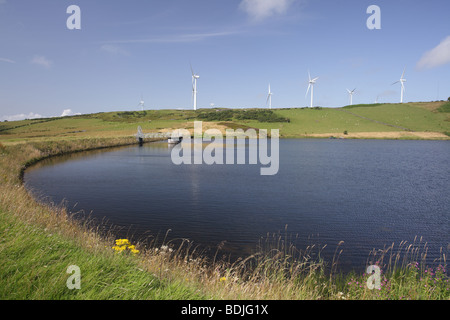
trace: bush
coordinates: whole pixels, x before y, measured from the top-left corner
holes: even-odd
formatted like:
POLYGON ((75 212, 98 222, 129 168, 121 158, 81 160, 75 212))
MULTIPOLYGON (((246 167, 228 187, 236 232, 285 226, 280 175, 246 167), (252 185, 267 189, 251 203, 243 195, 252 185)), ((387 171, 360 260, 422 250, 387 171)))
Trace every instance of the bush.
POLYGON ((449 113, 450 111, 450 102, 447 102, 445 103, 438 108, 437 111, 445 113, 449 113))
POLYGON ((348 131, 346 130, 342 133, 344 133, 344 135, 348 135, 348 131))
POLYGON ((197 117, 198 119, 208 121, 232 121, 233 119, 240 120, 256 120, 259 122, 290 122, 289 118, 280 117, 270 110, 215 110, 201 113, 197 117))
POLYGON ((236 119, 241 120, 256 120, 260 122, 290 122, 290 119, 278 116, 273 111, 269 110, 244 110, 242 111, 238 111, 240 112, 236 115, 236 119))

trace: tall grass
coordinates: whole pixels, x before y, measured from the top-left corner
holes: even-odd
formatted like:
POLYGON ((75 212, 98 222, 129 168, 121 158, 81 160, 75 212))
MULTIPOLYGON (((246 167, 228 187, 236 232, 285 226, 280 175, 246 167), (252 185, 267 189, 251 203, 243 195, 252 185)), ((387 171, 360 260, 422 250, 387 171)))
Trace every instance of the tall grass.
POLYGON ((367 264, 378 264, 383 271, 383 285, 381 290, 369 290, 365 284, 369 274, 342 274, 338 272, 339 258, 341 251, 339 242, 332 261, 324 261, 321 254, 325 246, 310 245, 302 250, 294 246, 295 239, 285 234, 268 235, 260 242, 256 253, 233 261, 219 258, 220 246, 213 257, 206 256, 200 248, 187 239, 167 240, 166 236, 149 243, 143 241, 135 244, 140 254, 132 255, 127 252, 114 253, 115 229, 110 227, 105 234, 103 225, 87 220, 74 219, 62 206, 39 203, 29 194, 21 182, 21 176, 26 168, 40 159, 65 153, 135 143, 134 137, 113 139, 83 139, 71 141, 40 141, 0 147, 0 258, 3 265, 0 271, 0 298, 7 299, 244 299, 405 299, 449 299, 449 286, 446 271, 446 252, 442 251, 438 268, 433 270, 426 266, 427 245, 417 238, 411 245, 406 242, 369 253, 367 264), (65 271, 71 263, 82 267, 82 289, 78 291, 68 291, 64 283, 68 276, 65 271))
POLYGON ((397 246, 393 243, 389 246, 382 249, 374 250, 369 254, 367 264, 379 266, 382 271, 381 282, 381 288, 374 290, 367 290, 364 280, 370 275, 361 278, 354 275, 348 276, 346 280, 347 295, 353 299, 387 299, 412 300, 431 299, 436 300, 443 299, 450 300, 450 287, 449 280, 446 268, 446 254, 441 247, 439 258, 433 262, 434 268, 427 265, 427 258, 428 250, 427 243, 422 241, 422 237, 415 237, 412 243, 405 241, 401 241, 397 246))
POLYGON ((112 248, 114 241, 114 234, 100 236, 99 227, 88 220, 80 221, 73 218, 64 207, 50 204, 36 203, 21 183, 21 175, 26 167, 35 161, 56 154, 61 154, 83 150, 135 143, 131 138, 79 141, 75 144, 59 143, 42 143, 22 144, 5 148, 0 152, 0 176, 2 180, 0 187, 0 258, 2 265, 0 272, 0 299, 197 299, 204 296, 186 286, 179 286, 175 281, 169 282, 139 267, 139 261, 127 256, 114 254, 112 248), (69 276, 66 272, 69 265, 78 265, 82 271, 82 289, 72 291, 67 288, 66 281, 69 276))

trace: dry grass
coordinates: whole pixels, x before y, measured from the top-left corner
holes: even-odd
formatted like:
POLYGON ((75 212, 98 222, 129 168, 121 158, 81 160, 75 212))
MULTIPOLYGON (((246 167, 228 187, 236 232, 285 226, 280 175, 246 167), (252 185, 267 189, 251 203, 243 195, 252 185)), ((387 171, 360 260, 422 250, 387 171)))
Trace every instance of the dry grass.
POLYGON ((81 225, 77 222, 69 215, 64 207, 48 204, 41 203, 37 204, 35 200, 28 192, 22 183, 23 172, 27 167, 40 160, 51 156, 84 150, 103 148, 110 146, 131 144, 129 143, 135 143, 134 138, 130 139, 129 137, 121 139, 104 139, 80 140, 76 143, 70 142, 66 142, 50 143, 46 142, 28 143, 11 146, 2 150, 0 156, 0 178, 2 182, 0 185, 0 205, 2 210, 16 214, 25 222, 39 225, 50 230, 54 230, 75 239, 80 239, 80 243, 88 243, 91 248, 93 243, 98 247, 104 245, 99 235, 94 231, 87 220, 81 225))

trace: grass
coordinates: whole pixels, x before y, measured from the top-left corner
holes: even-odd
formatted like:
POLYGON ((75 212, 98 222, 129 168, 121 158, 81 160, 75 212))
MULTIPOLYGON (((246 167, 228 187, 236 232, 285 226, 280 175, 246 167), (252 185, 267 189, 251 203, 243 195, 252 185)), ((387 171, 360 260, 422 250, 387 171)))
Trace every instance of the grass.
POLYGON ((89 220, 79 221, 69 215, 63 207, 46 204, 36 203, 21 183, 21 174, 26 167, 36 161, 52 155, 133 143, 135 139, 93 139, 65 142, 46 142, 22 144, 1 148, 0 176, 2 181, 0 188, 0 259, 2 263, 0 274, 0 299, 198 299, 207 297, 196 289, 186 284, 179 284, 177 279, 163 277, 157 272, 149 272, 136 256, 124 254, 114 254, 114 236, 106 234, 100 235, 99 225, 93 226, 89 220), (65 284, 69 276, 66 272, 70 265, 80 266, 82 278, 82 290, 69 290, 65 284))
POLYGON ((223 131, 227 128, 279 129, 281 138, 300 138, 323 134, 329 136, 348 132, 348 137, 353 138, 358 137, 352 134, 360 132, 366 133, 363 137, 374 138, 398 138, 400 133, 416 132, 405 137, 412 139, 449 139, 446 133, 450 132, 450 118, 448 114, 449 102, 424 102, 422 103, 388 104, 356 105, 339 108, 292 108, 265 110, 252 109, 238 110, 226 109, 174 110, 151 110, 130 112, 112 112, 82 115, 70 117, 4 122, 0 123, 0 141, 4 144, 51 140, 73 140, 91 138, 109 138, 130 136, 137 132, 137 127, 141 126, 145 133, 154 132, 162 132, 172 129, 182 128, 193 129, 193 121, 202 120, 211 127, 217 127, 223 131), (432 133, 436 135, 421 135, 422 132, 432 133))
POLYGON ((100 242, 92 242, 92 248, 86 248, 82 246, 75 240, 61 234, 54 230, 50 230, 41 226, 27 223, 16 217, 0 211, 0 230, 2 237, 0 244, 0 254, 2 262, 2 270, 0 274, 0 299, 40 300, 45 299, 56 300, 84 299, 82 300, 101 299, 195 299, 204 298, 194 291, 173 281, 161 280, 155 275, 144 271, 133 257, 113 253, 108 245, 99 249, 100 242), (69 290, 66 284, 69 277, 67 270, 70 265, 77 265, 81 271, 81 290, 69 290))
POLYGON ((423 107, 419 104, 400 104, 398 105, 381 105, 373 108, 359 107, 352 108, 351 111, 359 115, 393 125, 403 127, 415 131, 429 131, 442 132, 449 128, 445 120, 447 119, 447 115, 435 112, 431 112, 423 107))
MULTIPOLYGON (((193 112, 164 111, 159 115, 160 119, 148 119, 144 117, 157 117, 156 111, 136 119, 134 114, 109 113, 39 122, 28 121, 2 124, 0 135, 0 262, 0 299, 170 299, 241 299, 248 300, 275 299, 350 300, 373 299, 407 299, 450 300, 448 277, 446 271, 446 252, 441 252, 441 258, 434 270, 427 266, 427 247, 422 241, 404 242, 368 254, 368 264, 378 264, 383 272, 381 290, 369 290, 365 284, 370 275, 362 273, 342 274, 338 272, 339 244, 333 261, 322 261, 320 253, 322 249, 313 245, 303 249, 293 247, 287 235, 272 235, 262 242, 257 253, 232 262, 218 259, 220 250, 214 259, 206 257, 186 238, 179 243, 167 242, 147 246, 142 243, 134 243, 139 254, 132 254, 130 249, 117 253, 114 229, 88 220, 79 220, 69 215, 63 207, 36 202, 22 184, 21 177, 26 168, 41 159, 61 154, 136 143, 133 133, 139 123, 156 129, 168 123, 173 127, 186 124, 186 118, 193 116, 193 112), (65 284, 69 276, 66 269, 71 265, 78 265, 81 271, 81 290, 69 290, 65 284), (117 120, 119 116, 128 118, 125 122, 117 120)), ((280 115, 290 119, 292 123, 282 123, 286 136, 302 123, 308 126, 306 119, 322 119, 322 126, 312 130, 321 131, 330 130, 329 125, 339 123, 339 132, 343 123, 350 132, 349 115, 339 110, 316 109, 276 110, 280 115)), ((258 127, 266 124, 255 121, 243 122, 248 127, 258 127)), ((440 111, 411 106, 434 114, 440 111)), ((365 124, 364 131, 370 126, 379 126, 374 122, 365 124)), ((361 112, 359 106, 350 110, 361 112)), ((232 121, 231 126, 241 125, 232 121)))
POLYGON ((280 130, 284 136, 298 137, 302 135, 326 133, 361 132, 387 132, 404 131, 400 128, 408 129, 412 131, 444 132, 449 131, 450 127, 449 119, 448 115, 425 108, 429 105, 438 105, 441 103, 411 103, 409 104, 386 104, 364 105, 355 105, 350 107, 338 108, 324 108, 317 110, 309 108, 305 109, 290 109, 277 111, 281 116, 290 118, 291 122, 287 124, 280 124, 280 130))
POLYGON ((449 102, 445 102, 447 103, 441 105, 437 110, 438 111, 444 113, 449 113, 450 111, 450 100, 449 102))

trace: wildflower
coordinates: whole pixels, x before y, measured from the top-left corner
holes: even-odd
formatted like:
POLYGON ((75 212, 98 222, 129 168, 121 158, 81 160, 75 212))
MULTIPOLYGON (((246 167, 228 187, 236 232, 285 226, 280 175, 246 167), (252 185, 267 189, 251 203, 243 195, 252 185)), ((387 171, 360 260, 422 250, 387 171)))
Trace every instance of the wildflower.
POLYGON ((140 251, 135 248, 135 245, 131 245, 128 239, 118 239, 115 241, 116 245, 111 248, 118 252, 122 252, 128 249, 129 250, 134 254, 140 253, 138 252, 140 251))
POLYGON ((116 246, 118 245, 112 247, 115 251, 120 252, 124 251, 126 248, 125 246, 116 246))
POLYGON ((130 243, 128 239, 118 239, 114 242, 116 242, 116 245, 121 246, 126 245, 130 245, 130 243))
POLYGON ((227 280, 227 278, 226 277, 222 277, 218 280, 221 282, 223 282, 227 280))
MULTIPOLYGON (((168 253, 172 253, 173 251, 173 249, 166 245, 162 245, 160 248, 162 254, 168 253)), ((156 250, 157 251, 159 251, 158 247, 156 250)))

